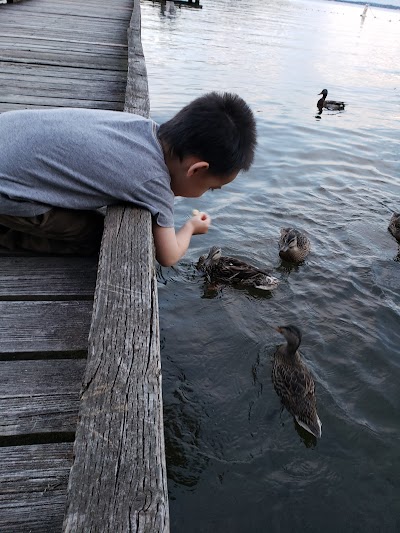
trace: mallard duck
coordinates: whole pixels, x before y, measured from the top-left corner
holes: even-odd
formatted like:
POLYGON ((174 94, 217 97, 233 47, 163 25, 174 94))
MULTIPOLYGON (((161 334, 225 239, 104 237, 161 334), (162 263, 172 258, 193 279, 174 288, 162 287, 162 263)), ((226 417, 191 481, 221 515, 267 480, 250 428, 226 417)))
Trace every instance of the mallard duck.
POLYGON ((198 261, 197 268, 201 271, 205 273, 210 280, 215 280, 263 290, 271 290, 277 287, 279 283, 278 279, 267 272, 238 259, 222 255, 222 249, 216 246, 212 246, 207 256, 201 256, 198 261))
POLYGON ((302 262, 311 250, 311 244, 307 236, 295 228, 281 228, 280 232, 279 249, 279 255, 283 260, 295 262, 302 262))
POLYGON ((315 384, 312 376, 302 359, 298 350, 301 340, 301 333, 299 329, 292 325, 278 327, 275 329, 285 337, 287 344, 281 345, 275 353, 272 370, 272 379, 274 387, 283 404, 299 425, 319 439, 320 438, 322 425, 317 413, 315 391, 315 384))
POLYGON ((326 98, 328 94, 328 90, 327 89, 323 89, 319 95, 323 95, 321 99, 317 102, 317 106, 320 112, 321 112, 323 107, 329 110, 344 110, 345 106, 345 103, 341 101, 327 100, 326 99, 326 98))
POLYGON ((390 222, 388 228, 389 232, 400 242, 400 214, 398 213, 393 213, 392 218, 391 216, 390 222))

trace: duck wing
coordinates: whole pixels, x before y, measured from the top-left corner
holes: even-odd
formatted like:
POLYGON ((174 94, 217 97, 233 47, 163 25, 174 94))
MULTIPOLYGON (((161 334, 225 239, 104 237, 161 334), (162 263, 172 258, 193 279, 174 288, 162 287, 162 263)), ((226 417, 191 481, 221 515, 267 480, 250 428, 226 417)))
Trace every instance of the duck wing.
POLYGON ((263 275, 269 275, 269 273, 265 271, 235 258, 225 256, 220 259, 216 273, 218 276, 228 281, 245 281, 250 280, 258 276, 263 275))
POLYGON ((326 100, 324 103, 324 107, 328 109, 336 110, 339 109, 344 109, 345 106, 345 102, 339 101, 330 100, 326 100))
POLYGON ((301 360, 298 359, 295 365, 278 364, 273 366, 273 382, 275 390, 280 397, 285 407, 302 427, 317 437, 321 437, 321 423, 316 410, 315 383, 312 376, 307 368, 301 360))

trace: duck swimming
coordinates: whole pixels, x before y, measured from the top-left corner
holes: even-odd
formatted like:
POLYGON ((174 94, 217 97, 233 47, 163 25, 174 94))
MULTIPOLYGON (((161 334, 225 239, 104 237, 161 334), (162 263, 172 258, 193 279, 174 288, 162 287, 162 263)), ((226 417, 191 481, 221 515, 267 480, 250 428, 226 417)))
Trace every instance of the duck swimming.
POLYGON ((323 95, 321 99, 317 102, 317 106, 320 112, 322 112, 322 109, 325 108, 329 110, 344 110, 345 106, 345 103, 341 101, 327 100, 326 99, 326 98, 328 94, 328 90, 327 89, 323 89, 319 95, 323 95))
POLYGON ((197 269, 205 273, 209 279, 220 281, 227 283, 264 290, 271 290, 277 287, 279 283, 278 279, 267 272, 238 259, 222 255, 222 249, 216 246, 212 246, 207 256, 201 256, 198 261, 197 265, 197 269))
POLYGON ((284 260, 294 262, 302 262, 311 250, 311 244, 307 236, 295 228, 281 228, 280 232, 279 249, 279 256, 284 260))
POLYGON ((276 392, 281 399, 284 406, 295 419, 300 426, 317 438, 321 438, 321 429, 322 425, 317 413, 315 390, 315 384, 312 376, 302 359, 298 350, 301 340, 301 331, 295 326, 290 325, 278 327, 275 329, 285 337, 287 344, 281 345, 275 353, 272 370, 272 381, 276 392))
POLYGON ((391 216, 390 222, 388 228, 389 231, 397 240, 400 244, 400 213, 393 213, 392 218, 391 216))

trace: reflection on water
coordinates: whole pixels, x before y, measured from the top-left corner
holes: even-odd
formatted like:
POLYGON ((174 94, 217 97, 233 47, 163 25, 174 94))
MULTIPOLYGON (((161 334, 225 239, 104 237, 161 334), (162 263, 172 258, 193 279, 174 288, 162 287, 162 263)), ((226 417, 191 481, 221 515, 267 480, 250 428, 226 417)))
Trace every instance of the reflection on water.
POLYGON ((315 0, 204 0, 202 10, 180 8, 173 17, 162 16, 158 5, 142 1, 142 38, 149 76, 152 116, 160 123, 192 99, 208 90, 231 90, 246 98, 256 113, 259 143, 253 168, 220 191, 195 199, 176 199, 176 225, 181 226, 194 208, 209 211, 214 223, 207 235, 194 237, 186 258, 173 268, 158 270, 165 421, 172 529, 176 532, 350 531, 400 531, 398 507, 399 482, 396 467, 398 461, 400 394, 400 272, 399 245, 387 229, 392 212, 399 211, 400 40, 400 12, 374 7, 359 24, 363 6, 315 0), (318 409, 325 431, 318 443, 312 443, 282 407, 271 383, 271 357, 278 341, 272 326, 295 323, 303 332, 302 350, 316 381, 318 409), (238 256, 280 278, 280 286, 269 294, 211 285, 195 270, 195 262, 214 245, 222 245, 225 255, 238 256), (281 226, 301 227, 311 239, 312 251, 301 266, 282 263, 277 252, 281 226), (316 104, 321 86, 347 103, 344 111, 318 111, 316 104))

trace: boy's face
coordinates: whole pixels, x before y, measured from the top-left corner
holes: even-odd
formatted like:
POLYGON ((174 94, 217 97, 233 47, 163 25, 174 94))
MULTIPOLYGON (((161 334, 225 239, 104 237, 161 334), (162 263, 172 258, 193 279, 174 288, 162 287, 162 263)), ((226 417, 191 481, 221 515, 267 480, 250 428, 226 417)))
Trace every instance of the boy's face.
POLYGON ((176 192, 173 188, 174 195, 190 198, 196 198, 201 196, 209 190, 221 189, 225 185, 229 183, 235 179, 238 173, 236 172, 228 177, 222 177, 214 176, 206 172, 202 173, 198 172, 180 184, 180 185, 176 192))
POLYGON ((221 189, 221 187, 233 181, 238 174, 237 170, 230 175, 222 177, 211 174, 208 170, 208 162, 195 160, 187 162, 178 168, 170 169, 171 179, 171 187, 175 196, 180 196, 190 198, 196 198, 202 196, 207 190, 221 189))

